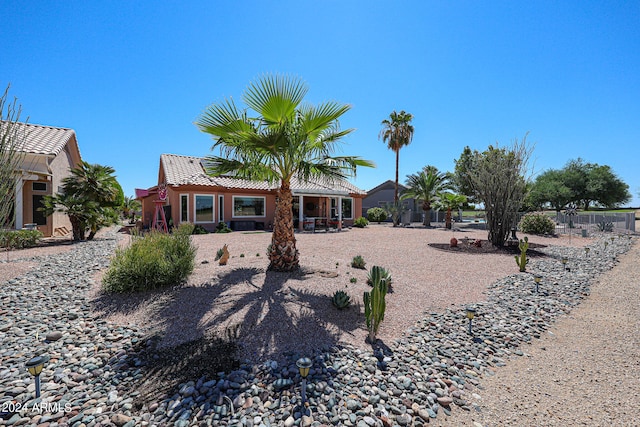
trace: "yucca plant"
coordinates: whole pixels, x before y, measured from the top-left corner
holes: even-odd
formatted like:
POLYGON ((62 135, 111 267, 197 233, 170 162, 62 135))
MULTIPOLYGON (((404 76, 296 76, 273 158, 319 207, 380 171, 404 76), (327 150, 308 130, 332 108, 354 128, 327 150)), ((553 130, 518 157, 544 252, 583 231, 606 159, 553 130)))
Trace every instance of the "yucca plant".
POLYGON ((350 297, 346 292, 342 290, 337 290, 334 294, 332 298, 332 303, 336 308, 341 309, 347 308, 350 306, 351 300, 350 302, 350 297))

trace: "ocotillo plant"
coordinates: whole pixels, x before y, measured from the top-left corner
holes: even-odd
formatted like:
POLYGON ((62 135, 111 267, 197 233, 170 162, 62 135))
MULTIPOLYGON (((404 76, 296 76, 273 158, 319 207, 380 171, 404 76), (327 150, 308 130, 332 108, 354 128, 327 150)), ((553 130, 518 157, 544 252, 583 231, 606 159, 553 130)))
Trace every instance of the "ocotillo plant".
POLYGON ((376 340, 376 335, 380 325, 384 319, 384 315, 386 307, 385 297, 387 293, 389 276, 385 269, 375 265, 371 270, 370 274, 373 289, 369 292, 364 292, 364 299, 366 323, 369 333, 369 340, 372 345, 376 340))
POLYGON ((524 239, 520 239, 519 244, 519 248, 522 254, 518 255, 515 255, 516 262, 519 267, 520 272, 526 272, 526 266, 529 261, 530 260, 526 257, 526 253, 528 249, 529 245, 528 241, 528 237, 525 236, 524 239))

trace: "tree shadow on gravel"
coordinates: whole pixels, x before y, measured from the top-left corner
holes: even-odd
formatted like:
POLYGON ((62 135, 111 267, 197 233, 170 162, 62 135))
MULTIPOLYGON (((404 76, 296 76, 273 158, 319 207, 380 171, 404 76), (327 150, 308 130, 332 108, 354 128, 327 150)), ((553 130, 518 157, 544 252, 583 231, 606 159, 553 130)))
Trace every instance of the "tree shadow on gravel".
MULTIPOLYGON (((177 286, 173 288, 126 295, 102 294, 91 303, 103 315, 133 313, 142 306, 152 304, 149 323, 154 325, 155 333, 117 363, 123 369, 142 369, 142 376, 136 387, 140 394, 136 401, 137 406, 175 394, 180 384, 202 378, 215 379, 218 372, 236 369, 240 359, 259 361, 271 359, 281 361, 299 354, 309 355, 319 350, 329 350, 337 348, 342 333, 351 333, 362 325, 361 309, 358 304, 339 313, 332 305, 330 296, 296 286, 295 282, 303 282, 311 274, 323 275, 318 272, 301 270, 293 273, 267 272, 258 268, 236 268, 222 274, 210 282, 194 286, 177 286)), ((336 280, 327 276, 326 280, 336 280)))

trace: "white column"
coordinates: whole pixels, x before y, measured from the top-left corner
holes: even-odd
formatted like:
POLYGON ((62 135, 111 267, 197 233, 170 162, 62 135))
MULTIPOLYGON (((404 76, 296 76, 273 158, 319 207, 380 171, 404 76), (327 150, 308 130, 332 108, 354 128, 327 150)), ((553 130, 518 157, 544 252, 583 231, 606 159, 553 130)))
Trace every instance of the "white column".
POLYGON ((303 214, 304 198, 302 194, 300 195, 299 196, 299 211, 298 215, 299 219, 299 230, 302 231, 304 230, 304 222, 303 224, 304 219, 303 214))
POLYGON ((342 197, 338 197, 337 203, 339 204, 337 206, 338 210, 338 231, 341 231, 342 221, 342 197))
POLYGON ((18 230, 23 228, 23 187, 24 183, 22 177, 18 177, 16 182, 15 191, 15 200, 14 213, 15 217, 14 228, 18 230))

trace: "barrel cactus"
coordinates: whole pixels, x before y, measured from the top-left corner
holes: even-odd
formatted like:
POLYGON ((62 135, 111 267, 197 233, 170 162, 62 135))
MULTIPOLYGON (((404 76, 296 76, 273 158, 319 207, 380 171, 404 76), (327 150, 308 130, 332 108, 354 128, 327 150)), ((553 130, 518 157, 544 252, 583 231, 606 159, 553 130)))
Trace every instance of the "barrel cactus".
POLYGON ((332 302, 335 307, 339 309, 349 308, 351 302, 350 297, 346 292, 342 290, 337 290, 334 294, 332 298, 332 302))

